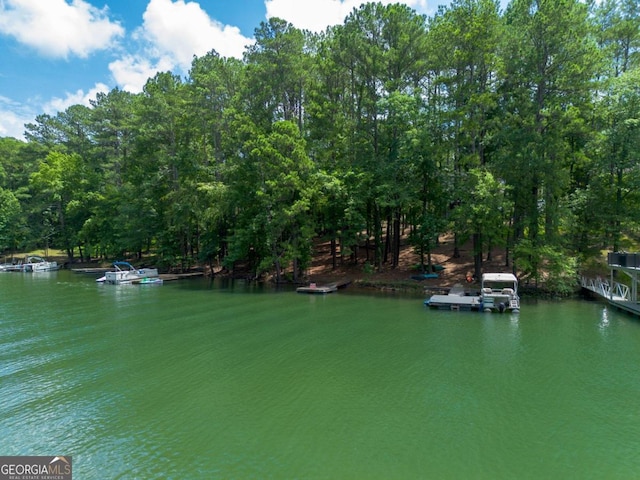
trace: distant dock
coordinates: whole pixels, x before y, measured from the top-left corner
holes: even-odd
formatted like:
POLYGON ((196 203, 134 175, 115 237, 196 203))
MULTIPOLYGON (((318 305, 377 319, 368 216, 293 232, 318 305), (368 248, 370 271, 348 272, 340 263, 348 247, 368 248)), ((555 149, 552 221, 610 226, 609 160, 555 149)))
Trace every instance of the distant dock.
POLYGON ((300 293, 313 294, 326 294, 335 292, 340 289, 346 288, 352 282, 344 280, 346 281, 336 282, 332 283, 323 285, 317 285, 316 283, 312 283, 308 286, 304 286, 296 288, 296 292, 300 293))
POLYGON ((187 273, 167 274, 159 274, 159 278, 165 281, 172 281, 193 278, 200 277, 204 277, 204 272, 191 272, 187 273))
POLYGON ((608 265, 610 269, 610 275, 608 279, 604 279, 600 277, 595 278, 582 277, 581 282, 582 288, 594 293, 608 301, 609 304, 634 315, 640 316, 640 304, 638 301, 638 277, 640 274, 640 254, 636 253, 612 252, 608 254, 608 265), (614 280, 615 272, 620 272, 630 278, 631 282, 631 286, 618 282, 614 280))

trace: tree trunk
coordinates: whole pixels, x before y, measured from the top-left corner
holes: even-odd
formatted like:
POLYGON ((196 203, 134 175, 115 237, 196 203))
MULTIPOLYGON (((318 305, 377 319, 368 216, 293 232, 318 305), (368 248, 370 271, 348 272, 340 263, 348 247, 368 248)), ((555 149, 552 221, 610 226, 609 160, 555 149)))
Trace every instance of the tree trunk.
POLYGON ((401 245, 401 234, 402 230, 401 219, 401 210, 399 206, 395 210, 393 225, 393 258, 392 267, 395 268, 399 266, 399 261, 401 245))
POLYGON ((482 272, 482 238, 480 233, 473 233, 473 241, 474 263, 474 274, 475 278, 481 278, 482 272))
POLYGON ((337 266, 337 255, 336 240, 335 236, 332 236, 331 241, 331 246, 332 266, 332 270, 336 270, 337 266))

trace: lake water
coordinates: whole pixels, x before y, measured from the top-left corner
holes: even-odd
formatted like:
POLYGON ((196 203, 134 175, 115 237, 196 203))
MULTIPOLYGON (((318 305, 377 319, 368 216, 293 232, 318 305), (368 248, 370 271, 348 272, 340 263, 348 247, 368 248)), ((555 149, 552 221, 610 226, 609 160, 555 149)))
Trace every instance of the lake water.
POLYGON ((348 289, 328 296, 311 296, 246 286, 243 282, 226 287, 203 280, 174 282, 159 286, 98 286, 92 277, 62 271, 49 274, 0 274, 0 455, 73 455, 74 479, 197 479, 201 478, 400 479, 424 478, 531 479, 637 478, 640 474, 640 321, 595 301, 524 302, 519 316, 426 310, 420 298, 371 295, 348 289))

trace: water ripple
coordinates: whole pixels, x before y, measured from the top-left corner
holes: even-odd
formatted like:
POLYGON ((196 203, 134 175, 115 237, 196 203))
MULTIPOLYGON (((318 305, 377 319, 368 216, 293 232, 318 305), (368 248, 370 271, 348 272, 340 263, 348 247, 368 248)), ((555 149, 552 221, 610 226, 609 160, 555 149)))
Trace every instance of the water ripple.
POLYGON ((48 281, 27 279, 0 275, 0 286, 8 299, 0 308, 0 432, 5 454, 48 454, 61 452, 73 455, 78 479, 107 478, 477 478, 568 477, 628 478, 640 469, 637 453, 640 419, 635 406, 640 391, 640 326, 624 316, 600 310, 586 303, 543 303, 526 308, 517 318, 428 311, 416 300, 339 294, 320 298, 284 293, 167 285, 157 289, 111 288, 63 271, 48 281), (36 303, 47 306, 45 315, 30 307, 36 303))

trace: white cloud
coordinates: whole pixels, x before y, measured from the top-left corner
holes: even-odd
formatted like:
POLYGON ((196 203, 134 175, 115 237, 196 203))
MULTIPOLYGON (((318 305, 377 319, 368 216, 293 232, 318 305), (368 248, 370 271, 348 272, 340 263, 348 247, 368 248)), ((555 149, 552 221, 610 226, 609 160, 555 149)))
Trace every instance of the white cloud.
POLYGON ((19 139, 24 140, 24 125, 27 123, 33 122, 36 114, 4 97, 0 97, 0 137, 13 137, 19 139))
POLYGON ((67 92, 64 98, 55 97, 44 104, 36 98, 27 104, 21 104, 5 97, 0 96, 0 137, 13 137, 19 139, 24 140, 25 124, 34 122, 37 115, 44 113, 54 116, 59 112, 61 112, 74 105, 81 105, 90 106, 90 100, 95 100, 98 93, 107 93, 111 90, 108 86, 102 83, 98 83, 92 88, 86 92, 80 89, 73 93, 67 92))
POLYGON ((72 0, 71 4, 63 0, 0 0, 0 32, 13 37, 19 42, 29 46, 46 56, 67 58, 71 54, 85 59, 94 51, 107 48, 125 34, 122 26, 109 20, 107 8, 99 9, 82 0, 72 0))
POLYGON ((131 39, 139 44, 138 52, 130 52, 109 64, 109 68, 117 85, 124 90, 134 93, 140 92, 148 79, 153 77, 157 72, 170 71, 177 73, 187 73, 195 56, 202 56, 212 50, 225 57, 242 58, 246 46, 255 41, 243 36, 237 27, 222 24, 212 18, 201 8, 199 3, 181 0, 150 0, 143 15, 143 25, 134 32, 131 39))
MULTIPOLYGON (((169 71, 186 73, 190 67, 194 56, 202 56, 213 49, 225 57, 242 58, 247 46, 253 44, 255 39, 244 37, 236 26, 224 25, 211 17, 197 2, 185 0, 150 0, 143 15, 143 25, 133 33, 132 39, 140 42, 141 47, 139 53, 129 53, 117 60, 110 63, 109 68, 116 82, 122 89, 135 93, 140 92, 147 80, 160 71, 169 71)), ((329 25, 341 23, 350 12, 362 4, 362 0, 307 0, 303 2, 296 0, 265 0, 266 18, 277 16, 290 22, 297 27, 321 32, 329 25)), ((404 3, 418 10, 426 7, 426 0, 405 0, 404 3)), ((381 0, 386 4, 394 3, 398 0, 381 0)))
POLYGON ((116 82, 122 90, 128 91, 132 93, 140 93, 148 79, 154 76, 157 72, 166 71, 171 71, 174 65, 172 60, 166 57, 161 58, 154 63, 150 60, 141 56, 128 55, 109 64, 109 68, 116 82))
POLYGON ((170 56, 184 71, 188 70, 194 55, 201 56, 214 49, 222 56, 241 58, 243 54, 245 46, 254 42, 241 34, 239 28, 222 24, 215 20, 211 19, 198 3, 181 0, 150 0, 143 17, 142 35, 154 45, 161 55, 170 56))
MULTIPOLYGON (((356 8, 363 4, 363 0, 308 0, 303 2, 299 0, 264 0, 268 18, 277 17, 284 19, 298 28, 318 32, 324 31, 328 26, 342 24, 347 16, 356 8)), ((407 0, 403 1, 391 0, 380 0, 381 4, 403 3, 421 13, 426 13, 427 4, 426 0, 407 0)))
POLYGON ((57 112, 61 112, 74 105, 83 105, 88 106, 90 105, 89 100, 95 100, 98 93, 108 93, 110 90, 108 86, 102 83, 98 83, 86 93, 80 89, 73 93, 67 92, 65 98, 59 98, 55 97, 43 105, 44 112, 51 115, 55 115, 57 112))
MULTIPOLYGON (((142 25, 127 38, 127 52, 109 64, 109 69, 117 86, 133 93, 139 93, 147 81, 160 71, 187 73, 194 55, 201 56, 214 49, 222 56, 240 58, 254 39, 243 36, 237 27, 223 24, 205 12, 197 1, 183 0, 149 0, 142 19, 142 25)), ((66 58, 70 56, 85 58, 97 50, 113 48, 113 54, 124 46, 125 32, 120 23, 110 21, 108 7, 99 9, 82 0, 0 0, 0 34, 8 35, 48 56, 66 58)), ((330 25, 341 24, 354 8, 358 8, 363 0, 264 0, 267 18, 278 16, 298 27, 318 32, 330 25)), ((87 92, 80 90, 45 102, 31 98, 28 104, 18 105, 0 96, 0 136, 23 138, 25 123, 33 122, 38 113, 54 114, 76 104, 88 105, 98 92, 108 92, 110 88, 99 82, 87 92)), ((426 0, 400 0, 420 13, 427 13, 426 0)), ((380 0, 386 5, 399 0, 380 0)))

